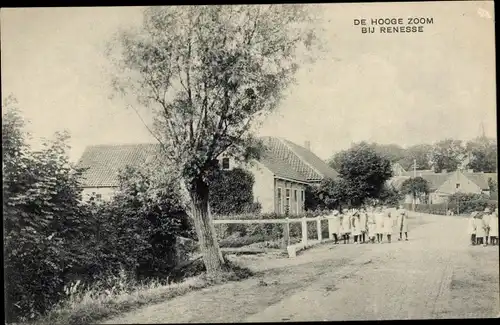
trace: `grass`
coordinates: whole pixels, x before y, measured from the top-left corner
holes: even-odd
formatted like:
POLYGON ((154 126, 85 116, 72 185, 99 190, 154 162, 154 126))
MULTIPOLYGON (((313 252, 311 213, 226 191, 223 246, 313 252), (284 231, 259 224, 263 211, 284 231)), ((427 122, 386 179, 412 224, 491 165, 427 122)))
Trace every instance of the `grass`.
MULTIPOLYGON (((204 274, 189 278, 181 282, 165 285, 158 281, 152 281, 147 284, 139 284, 128 290, 122 289, 116 289, 104 292, 102 290, 90 289, 80 293, 71 295, 68 299, 56 307, 43 317, 32 324, 34 325, 43 324, 84 324, 97 323, 106 319, 131 310, 147 305, 162 302, 195 290, 203 289, 212 285, 233 281, 238 281, 249 277, 253 275, 251 271, 238 265, 228 261, 228 269, 214 277, 204 274)), ((124 288, 125 286, 116 286, 124 288)))

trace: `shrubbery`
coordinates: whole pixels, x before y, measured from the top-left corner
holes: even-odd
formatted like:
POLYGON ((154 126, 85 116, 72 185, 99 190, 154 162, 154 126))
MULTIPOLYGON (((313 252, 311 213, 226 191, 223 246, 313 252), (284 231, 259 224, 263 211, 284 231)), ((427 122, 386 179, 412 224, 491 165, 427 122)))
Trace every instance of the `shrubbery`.
MULTIPOLYGON (((498 201, 491 200, 486 196, 478 194, 458 193, 449 197, 448 203, 430 204, 415 204, 415 211, 425 213, 441 215, 446 215, 448 210, 450 210, 455 214, 468 214, 474 211, 483 211, 487 206, 492 210, 498 207, 498 201)), ((405 204, 405 209, 412 210, 412 204, 405 204)))
POLYGON ((210 183, 210 207, 213 214, 226 215, 244 213, 256 213, 260 212, 260 204, 253 202, 253 192, 254 176, 249 172, 240 168, 236 168, 231 170, 220 170, 212 176, 210 183))
POLYGON ((34 152, 26 144, 22 117, 14 110, 4 110, 2 123, 4 220, 4 257, 7 322, 36 318, 67 297, 65 288, 78 281, 81 288, 90 287, 100 290, 108 289, 114 285, 109 280, 123 272, 137 281, 146 278, 165 276, 186 252, 179 253, 175 245, 177 236, 193 237, 193 232, 174 183, 163 177, 155 178, 153 172, 146 169, 140 171, 128 170, 121 175, 121 187, 114 199, 108 203, 82 203, 79 180, 82 172, 69 163, 66 153, 67 134, 57 134, 55 141, 48 141, 42 150, 34 152))

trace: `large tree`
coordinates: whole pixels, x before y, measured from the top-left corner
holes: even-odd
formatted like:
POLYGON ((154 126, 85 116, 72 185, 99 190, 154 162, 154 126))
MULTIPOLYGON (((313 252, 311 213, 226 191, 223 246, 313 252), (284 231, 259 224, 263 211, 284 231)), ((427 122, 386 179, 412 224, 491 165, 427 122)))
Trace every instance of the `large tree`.
POLYGON ((440 172, 443 170, 451 171, 455 171, 460 165, 462 161, 465 157, 465 148, 463 145, 461 140, 446 139, 436 143, 433 145, 429 155, 432 166, 435 172, 440 172))
POLYGON ((350 147, 350 149, 340 152, 337 159, 339 163, 338 171, 341 178, 346 181, 348 190, 347 197, 350 205, 357 206, 363 204, 367 198, 378 198, 383 188, 385 183, 392 175, 391 162, 387 158, 377 154, 371 145, 363 142, 350 147))
POLYGON ((307 9, 300 5, 232 6, 187 6, 155 7, 144 9, 144 23, 140 28, 119 33, 112 49, 118 49, 116 53, 110 52, 116 66, 114 79, 115 90, 124 95, 131 95, 138 103, 154 112, 155 124, 150 129, 162 146, 165 158, 177 172, 191 203, 191 214, 193 218, 203 259, 208 273, 219 273, 225 264, 217 241, 209 210, 209 189, 208 180, 217 166, 216 160, 223 153, 237 159, 250 158, 255 151, 249 150, 256 142, 250 131, 255 121, 275 108, 281 99, 283 91, 292 81, 299 62, 297 48, 308 48, 314 39, 307 9))
POLYGON ((497 171, 497 144, 495 139, 491 139, 484 137, 480 137, 470 141, 466 143, 466 147, 467 151, 471 154, 470 160, 466 168, 472 169, 478 172, 486 172, 491 173, 497 171))
POLYGON ((426 170, 431 168, 430 159, 430 153, 433 145, 425 144, 420 144, 418 145, 411 146, 405 149, 402 159, 398 161, 404 169, 408 171, 414 168, 414 163, 416 163, 416 169, 421 170, 426 170))
POLYGON ((400 146, 396 144, 382 144, 372 143, 371 145, 375 151, 375 152, 391 161, 391 163, 394 163, 399 161, 404 158, 405 154, 405 149, 404 149, 400 146))
POLYGON ((409 195, 411 195, 413 199, 413 203, 415 202, 417 198, 424 194, 428 194, 430 189, 429 183, 424 179, 421 177, 417 177, 413 178, 410 178, 406 180, 402 183, 401 189, 401 193, 409 195))

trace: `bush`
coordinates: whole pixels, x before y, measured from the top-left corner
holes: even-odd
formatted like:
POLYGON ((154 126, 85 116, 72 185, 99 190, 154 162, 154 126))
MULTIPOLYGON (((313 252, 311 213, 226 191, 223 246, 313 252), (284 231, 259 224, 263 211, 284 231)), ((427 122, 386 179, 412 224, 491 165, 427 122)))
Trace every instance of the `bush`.
POLYGON ((178 252, 182 247, 175 244, 178 236, 193 238, 194 232, 185 212, 178 189, 173 181, 166 177, 156 175, 152 169, 126 170, 120 176, 121 188, 111 202, 101 203, 96 202, 82 203, 80 180, 82 170, 74 167, 68 162, 66 142, 69 136, 64 133, 57 133, 55 140, 46 142, 42 150, 34 153, 26 143, 22 116, 7 107, 2 118, 4 222, 5 239, 4 266, 6 277, 7 322, 33 319, 49 310, 56 304, 68 297, 64 291, 65 285, 78 281, 82 287, 96 287, 103 290, 112 288, 113 284, 106 280, 120 275, 120 269, 136 280, 166 276, 177 263, 179 255, 187 255, 189 251, 178 252))
MULTIPOLYGON (((485 208, 488 207, 492 210, 498 207, 498 201, 488 199, 484 197, 478 197, 472 194, 466 194, 458 196, 459 199, 457 204, 456 196, 451 198, 450 199, 449 203, 429 204, 415 204, 415 211, 417 212, 426 213, 440 215, 446 215, 448 210, 450 210, 455 214, 468 214, 474 211, 484 211, 485 208)), ((413 206, 410 204, 406 203, 405 206, 406 209, 411 210, 413 206)))
POLYGON ((219 170, 213 175, 210 181, 210 205, 212 213, 225 215, 245 213, 256 213, 260 212, 260 204, 253 202, 253 190, 254 178, 253 174, 245 170, 239 168, 235 168, 231 170, 219 170))

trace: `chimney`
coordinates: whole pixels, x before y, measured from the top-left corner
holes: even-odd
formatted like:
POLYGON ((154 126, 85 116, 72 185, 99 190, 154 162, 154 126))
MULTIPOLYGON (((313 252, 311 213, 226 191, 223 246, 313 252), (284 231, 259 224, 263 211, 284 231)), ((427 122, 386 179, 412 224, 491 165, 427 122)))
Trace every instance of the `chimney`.
POLYGON ((442 169, 441 173, 442 172, 444 174, 448 173, 447 172, 447 170, 446 169, 442 169))
POLYGON ((474 170, 472 169, 468 169, 468 173, 474 173, 474 170))
POLYGON ((311 151, 311 145, 310 141, 305 141, 304 146, 304 147, 310 151, 311 151))

